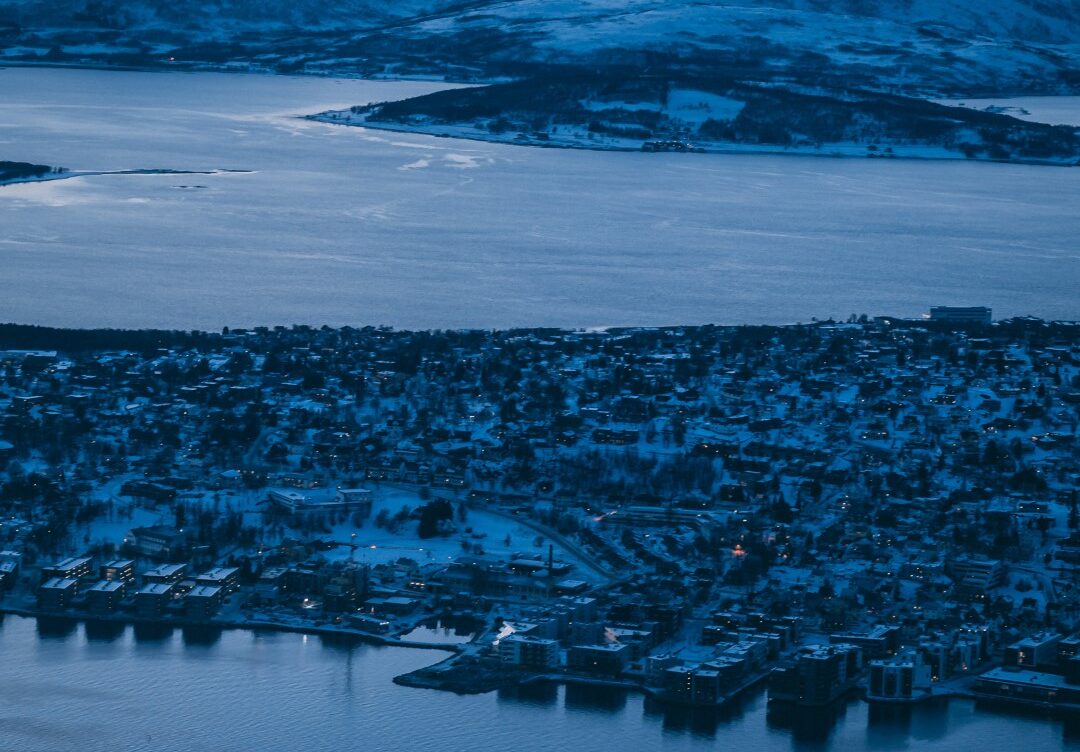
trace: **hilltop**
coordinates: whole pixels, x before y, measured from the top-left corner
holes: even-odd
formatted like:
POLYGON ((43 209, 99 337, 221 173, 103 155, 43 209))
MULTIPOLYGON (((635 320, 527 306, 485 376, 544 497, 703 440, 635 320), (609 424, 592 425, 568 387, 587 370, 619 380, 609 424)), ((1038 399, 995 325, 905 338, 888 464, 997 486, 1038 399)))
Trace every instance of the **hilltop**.
POLYGON ((532 68, 557 64, 638 66, 648 69, 680 67, 711 74, 876 86, 904 91, 968 94, 979 91, 1066 92, 1080 87, 1080 1, 997 0, 990 9, 975 0, 745 0, 737 4, 703 0, 359 0, 329 3, 314 0, 255 2, 69 0, 47 3, 0 0, 0 52, 9 60, 91 61, 124 64, 245 64, 283 71, 433 74, 485 79, 500 75, 518 76, 532 68))

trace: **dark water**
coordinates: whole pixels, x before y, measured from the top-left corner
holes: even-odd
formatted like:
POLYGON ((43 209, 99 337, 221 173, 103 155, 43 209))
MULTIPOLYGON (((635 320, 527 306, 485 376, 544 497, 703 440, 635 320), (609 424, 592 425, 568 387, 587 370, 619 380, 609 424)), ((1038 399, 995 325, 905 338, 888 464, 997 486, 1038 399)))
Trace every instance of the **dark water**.
POLYGON ((906 712, 870 713, 866 705, 855 701, 831 716, 818 713, 791 726, 790 719, 770 717, 764 697, 750 698, 740 710, 727 715, 665 711, 635 693, 540 686, 512 692, 463 697, 437 691, 402 688, 390 682, 394 675, 436 661, 443 653, 356 645, 293 634, 135 629, 73 624, 42 625, 33 620, 9 617, 0 622, 0 749, 4 751, 190 750, 233 751, 348 750, 470 752, 474 750, 628 752, 643 750, 950 750, 1034 752, 1080 746, 1080 731, 1048 719, 991 714, 965 701, 906 712))

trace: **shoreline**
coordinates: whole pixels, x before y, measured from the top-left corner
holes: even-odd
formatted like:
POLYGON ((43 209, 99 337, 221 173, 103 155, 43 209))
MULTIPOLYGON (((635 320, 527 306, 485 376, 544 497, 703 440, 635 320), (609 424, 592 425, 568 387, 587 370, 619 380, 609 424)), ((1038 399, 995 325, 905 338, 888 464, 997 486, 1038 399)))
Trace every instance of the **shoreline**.
MULTIPOLYGON (((455 86, 485 86, 497 82, 493 80, 467 80, 450 77, 397 75, 369 76, 345 72, 325 71, 281 72, 267 68, 163 64, 159 65, 114 65, 103 63, 76 63, 25 61, 0 61, 0 71, 17 68, 30 69, 36 68, 151 73, 166 72, 231 74, 370 81, 443 83, 455 86)), ((700 147, 700 153, 715 156, 778 156, 841 159, 900 160, 926 162, 966 162, 1047 167, 1079 167, 1080 159, 1074 161, 1029 159, 997 159, 986 157, 969 158, 960 153, 937 156, 922 154, 898 154, 846 153, 837 144, 837 150, 772 147, 758 148, 752 144, 700 147)), ((533 139, 521 140, 485 137, 478 135, 440 133, 420 128, 399 127, 386 123, 379 124, 342 122, 325 117, 326 113, 314 113, 309 115, 297 115, 297 119, 326 124, 367 128, 376 131, 511 146, 598 152, 629 153, 647 153, 636 147, 569 142, 555 143, 533 139)), ((977 99, 1009 99, 1038 96, 1030 93, 990 94, 981 93, 960 98, 977 99)), ((69 176, 77 177, 95 174, 116 174, 108 172, 69 176)), ((0 182, 1 187, 13 182, 0 182)))
POLYGON ((163 619, 140 617, 135 615, 115 613, 98 615, 81 612, 49 612, 0 603, 0 615, 9 615, 31 619, 53 619, 84 623, 89 622, 121 624, 125 626, 151 626, 175 628, 191 628, 233 630, 266 631, 323 636, 354 638, 365 643, 383 647, 399 647, 415 649, 436 650, 460 654, 465 643, 430 643, 418 641, 406 641, 395 638, 342 627, 292 624, 270 621, 227 619, 203 621, 173 618, 163 619))
MULTIPOLYGON (((839 151, 805 150, 778 147, 756 148, 754 144, 734 145, 727 147, 698 147, 697 156, 772 156, 844 160, 857 159, 881 161, 946 162, 983 163, 987 164, 1067 168, 1080 167, 1080 159, 1074 162, 1030 159, 996 159, 983 157, 969 158, 962 154, 935 156, 915 154, 900 154, 844 153, 839 151)), ((590 145, 585 143, 540 141, 535 139, 522 140, 484 137, 478 135, 443 133, 421 128, 399 127, 386 123, 373 124, 369 122, 344 122, 326 117, 324 112, 311 115, 301 115, 296 118, 329 125, 369 129, 375 131, 508 146, 590 152, 658 155, 665 154, 695 155, 690 152, 646 152, 640 148, 615 145, 590 145)), ((444 127, 462 127, 452 124, 444 127)))
POLYGON ((31 178, 20 178, 4 181, 0 180, 0 188, 13 185, 42 183, 77 178, 124 175, 164 176, 173 175, 202 175, 237 174, 253 174, 253 170, 225 169, 203 170, 181 170, 162 168, 150 168, 148 169, 134 169, 103 171, 81 171, 69 170, 59 173, 51 173, 47 175, 31 178))

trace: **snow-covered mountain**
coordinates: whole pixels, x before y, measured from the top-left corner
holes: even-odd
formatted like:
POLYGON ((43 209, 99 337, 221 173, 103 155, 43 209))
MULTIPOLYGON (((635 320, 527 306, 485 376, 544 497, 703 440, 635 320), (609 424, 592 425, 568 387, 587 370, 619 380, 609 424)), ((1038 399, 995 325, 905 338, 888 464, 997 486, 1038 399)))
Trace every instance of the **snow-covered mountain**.
POLYGON ((794 80, 803 85, 851 84, 911 93, 1038 92, 1080 90, 1080 0, 609 0, 107 0, 0 0, 0 58, 152 64, 241 64, 275 69, 371 73, 404 72, 483 78, 520 75, 527 66, 556 64, 615 65, 643 69, 676 66, 758 80, 794 80))

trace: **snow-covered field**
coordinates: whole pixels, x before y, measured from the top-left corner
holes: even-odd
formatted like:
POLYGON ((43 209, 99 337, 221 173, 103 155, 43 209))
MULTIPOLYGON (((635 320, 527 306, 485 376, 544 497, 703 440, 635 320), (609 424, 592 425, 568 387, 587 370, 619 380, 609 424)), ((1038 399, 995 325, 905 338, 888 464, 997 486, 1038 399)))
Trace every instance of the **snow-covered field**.
POLYGON ((102 175, 0 187, 0 320, 70 326, 209 327, 286 323, 389 324, 400 327, 598 326, 712 322, 785 322, 860 312, 918 315, 934 304, 991 304, 997 316, 1031 314, 1057 318, 1080 318, 1079 173, 1073 169, 990 164, 810 158, 786 156, 611 153, 528 148, 332 126, 299 119, 298 115, 424 93, 442 84, 229 75, 40 69, 0 69, 0 158, 92 171, 148 169, 253 171, 204 175, 102 175))

